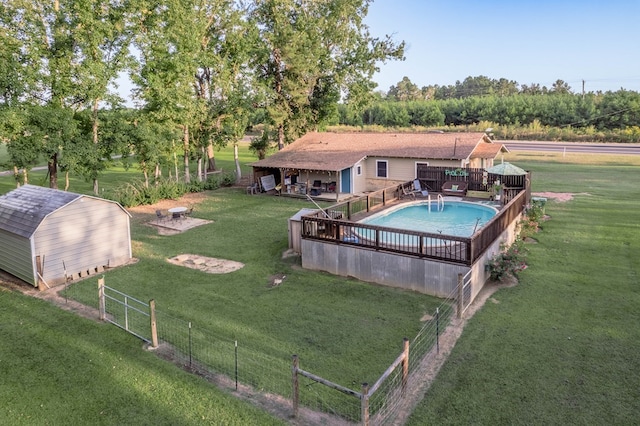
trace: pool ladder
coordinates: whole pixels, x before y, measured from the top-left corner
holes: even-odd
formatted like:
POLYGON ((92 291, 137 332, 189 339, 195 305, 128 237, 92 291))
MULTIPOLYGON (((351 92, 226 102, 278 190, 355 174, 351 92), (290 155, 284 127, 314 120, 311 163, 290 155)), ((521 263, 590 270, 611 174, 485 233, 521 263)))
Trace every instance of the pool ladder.
MULTIPOLYGON (((444 199, 442 195, 443 194, 438 194, 437 198, 436 207, 438 211, 442 211, 444 208, 444 199)), ((431 194, 429 194, 428 197, 428 204, 429 212, 431 212, 431 204, 432 200, 431 198, 431 194)))

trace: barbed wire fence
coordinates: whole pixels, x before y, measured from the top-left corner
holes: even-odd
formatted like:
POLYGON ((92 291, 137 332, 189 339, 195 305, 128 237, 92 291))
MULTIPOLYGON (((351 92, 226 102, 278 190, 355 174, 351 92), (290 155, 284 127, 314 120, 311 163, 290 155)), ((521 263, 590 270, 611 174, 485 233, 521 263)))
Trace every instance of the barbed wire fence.
MULTIPOLYGON (((406 347, 401 350, 398 358, 370 388, 365 382, 357 391, 334 384, 297 366, 298 361, 304 366, 304 358, 278 349, 279 342, 272 343, 273 353, 265 353, 264 345, 252 347, 251 342, 242 342, 198 327, 192 323, 155 308, 153 301, 146 303, 104 285, 104 278, 100 278, 98 304, 102 319, 118 326, 147 342, 158 355, 193 373, 201 375, 222 388, 234 391, 284 418, 296 417, 308 425, 329 424, 333 425, 352 424, 375 425, 402 424, 422 397, 420 389, 424 388, 425 373, 439 352, 440 340, 455 319, 471 302, 468 277, 459 277, 459 284, 428 317, 420 331, 411 339, 405 339, 406 347)), ((65 289, 65 298, 72 294, 65 289)))

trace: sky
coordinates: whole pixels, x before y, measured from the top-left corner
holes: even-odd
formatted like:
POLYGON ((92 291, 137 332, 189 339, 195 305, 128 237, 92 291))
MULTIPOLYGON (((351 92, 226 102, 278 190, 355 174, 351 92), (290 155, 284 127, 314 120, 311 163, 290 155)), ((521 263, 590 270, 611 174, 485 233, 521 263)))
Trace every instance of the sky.
POLYGON ((622 88, 640 92, 640 0, 377 0, 370 4, 365 22, 375 38, 391 34, 396 41, 405 41, 405 61, 395 61, 380 65, 380 70, 374 77, 379 90, 386 91, 406 76, 419 87, 431 85, 452 85, 470 76, 484 76, 494 79, 504 78, 515 81, 521 85, 535 83, 550 88, 555 81, 560 79, 568 83, 574 93, 581 93, 584 80, 584 91, 615 91, 622 88))

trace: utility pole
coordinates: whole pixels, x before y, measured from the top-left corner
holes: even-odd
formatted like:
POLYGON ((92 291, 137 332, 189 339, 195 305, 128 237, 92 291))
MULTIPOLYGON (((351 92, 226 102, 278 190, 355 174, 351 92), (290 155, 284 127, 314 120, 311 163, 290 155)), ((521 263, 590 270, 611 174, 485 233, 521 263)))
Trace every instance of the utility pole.
POLYGON ((586 80, 582 79, 582 97, 583 101, 585 97, 585 81, 586 80))

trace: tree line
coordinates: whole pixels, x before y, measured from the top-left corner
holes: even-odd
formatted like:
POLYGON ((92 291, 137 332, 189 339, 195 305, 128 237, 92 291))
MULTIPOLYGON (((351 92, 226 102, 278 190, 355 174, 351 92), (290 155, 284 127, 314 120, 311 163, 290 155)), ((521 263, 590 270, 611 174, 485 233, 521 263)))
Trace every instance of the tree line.
POLYGON ((632 91, 621 90, 602 94, 588 94, 584 97, 576 94, 568 94, 540 96, 518 94, 501 97, 496 95, 478 96, 456 99, 412 101, 397 101, 379 100, 361 113, 353 111, 346 104, 340 107, 337 123, 356 126, 369 125, 377 125, 389 127, 430 126, 462 126, 485 121, 506 125, 527 125, 537 121, 545 126, 582 128, 589 127, 605 130, 640 127, 640 94, 632 91))
POLYGON ((27 170, 41 158, 47 159, 50 187, 58 188, 58 171, 80 174, 93 182, 97 194, 99 177, 117 155, 126 160, 133 154, 147 181, 158 178, 167 167, 189 183, 190 162, 197 161, 198 179, 204 170, 215 170, 215 148, 240 140, 257 110, 266 129, 264 141, 281 146, 336 116, 338 100, 358 111, 373 97, 373 77, 377 63, 402 58, 404 44, 387 37, 373 37, 364 23, 369 0, 331 0, 323 1, 255 0, 244 2, 229 0, 57 0, 48 2, 5 0, 0 7, 0 140, 6 144, 11 164, 20 180, 27 181, 27 170), (115 87, 121 74, 127 74, 135 86, 136 108, 126 108, 115 87), (181 156, 180 172, 175 158, 181 156))

